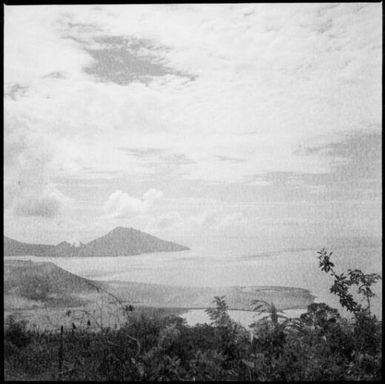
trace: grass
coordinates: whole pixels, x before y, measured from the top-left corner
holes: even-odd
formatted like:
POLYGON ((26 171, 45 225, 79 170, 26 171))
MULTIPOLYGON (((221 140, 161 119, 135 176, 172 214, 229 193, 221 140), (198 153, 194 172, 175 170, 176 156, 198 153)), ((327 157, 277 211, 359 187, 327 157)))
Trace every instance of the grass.
POLYGON ((212 324, 207 325, 187 326, 182 319, 174 314, 175 309, 137 308, 127 313, 124 321, 119 329, 104 327, 97 328, 84 324, 73 327, 75 320, 73 312, 69 317, 69 322, 61 330, 33 329, 21 321, 8 319, 5 334, 5 381, 13 380, 128 381, 199 380, 208 381, 229 380, 260 381, 381 380, 381 335, 382 323, 367 315, 363 322, 350 322, 339 317, 337 313, 324 304, 309 305, 307 316, 296 319, 294 328, 288 323, 276 323, 269 319, 259 321, 253 329, 251 339, 249 332, 226 316, 226 306, 214 308, 210 313, 212 324))

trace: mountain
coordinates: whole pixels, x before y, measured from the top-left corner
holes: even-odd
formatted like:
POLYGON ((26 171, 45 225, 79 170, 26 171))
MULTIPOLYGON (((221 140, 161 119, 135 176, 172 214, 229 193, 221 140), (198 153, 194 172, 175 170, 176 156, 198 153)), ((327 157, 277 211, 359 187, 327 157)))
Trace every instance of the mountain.
POLYGON ((59 267, 51 262, 33 262, 29 260, 5 260, 4 265, 4 293, 12 293, 24 296, 36 296, 39 292, 44 291, 50 294, 65 295, 74 293, 89 292, 95 292, 101 283, 90 280, 71 273, 59 267))
POLYGON ((188 250, 188 248, 172 242, 162 240, 156 237, 132 228, 117 227, 106 235, 99 238, 88 243, 81 253, 87 256, 94 256, 98 255, 103 256, 117 256, 132 255, 144 253, 161 252, 171 252, 188 250))
POLYGON ((20 242, 4 236, 4 255, 9 256, 22 256, 29 255, 44 256, 48 256, 55 252, 56 246, 52 245, 36 244, 31 244, 20 242))
POLYGON ((86 244, 73 245, 65 241, 55 245, 33 244, 23 243, 4 236, 4 256, 30 256, 71 257, 112 256, 123 256, 136 255, 144 253, 163 252, 173 252, 187 250, 190 248, 171 242, 162 240, 156 237, 132 228, 117 227, 107 234, 86 244))

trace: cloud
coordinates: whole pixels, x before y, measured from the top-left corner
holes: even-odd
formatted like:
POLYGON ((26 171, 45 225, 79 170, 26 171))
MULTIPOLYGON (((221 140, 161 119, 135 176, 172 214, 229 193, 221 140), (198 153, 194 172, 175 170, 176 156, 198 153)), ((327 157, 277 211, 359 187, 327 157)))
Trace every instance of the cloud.
POLYGON ((104 205, 104 210, 106 213, 108 215, 115 218, 127 218, 132 217, 136 215, 145 213, 151 208, 156 201, 162 198, 163 194, 161 191, 154 189, 150 189, 143 194, 142 198, 139 199, 131 196, 127 193, 118 190, 111 194, 108 199, 104 205))
POLYGON ((120 85, 126 85, 134 81, 140 81, 148 84, 154 77, 170 75, 185 77, 192 80, 194 77, 171 68, 164 64, 162 58, 154 55, 154 53, 162 52, 165 48, 158 47, 153 43, 144 40, 140 40, 132 38, 129 39, 123 36, 102 36, 94 39, 91 47, 85 46, 85 51, 91 55, 94 60, 92 64, 84 69, 86 73, 93 75, 100 81, 106 81, 113 82, 120 85))
POLYGON ((4 94, 6 97, 10 97, 12 100, 16 100, 21 97, 23 97, 26 93, 28 89, 28 87, 21 85, 17 83, 10 83, 6 88, 4 94))
MULTIPOLYGON (((364 176, 377 180, 381 172, 379 160, 381 156, 376 140, 381 129, 381 96, 382 44, 381 6, 377 4, 359 5, 342 3, 332 7, 315 4, 299 5, 267 4, 144 6, 137 5, 5 7, 4 75, 5 85, 5 170, 5 205, 9 211, 27 201, 34 201, 32 212, 44 212, 37 202, 47 198, 46 189, 55 186, 76 200, 73 214, 82 216, 102 214, 106 196, 111 196, 110 210, 114 216, 148 215, 148 203, 121 191, 144 190, 150 185, 170 196, 201 198, 220 196, 222 200, 235 202, 276 200, 284 204, 293 200, 342 199, 372 199, 380 194, 379 181, 373 183, 372 192, 362 180, 364 176), (362 137, 349 144, 352 156, 338 145, 353 131, 378 135, 369 140, 362 137), (288 188, 288 178, 291 174, 303 182, 288 188)), ((204 226, 203 213, 186 212, 191 219, 186 225, 204 226)), ((222 220, 206 217, 206 224, 216 226, 222 220)), ((177 208, 159 206, 160 215, 177 208)), ((165 222, 178 222, 177 218, 169 217, 165 222)))
POLYGON ((52 219, 61 215, 64 207, 68 207, 71 202, 70 198, 63 194, 52 181, 50 175, 55 154, 56 145, 51 139, 49 135, 43 136, 33 120, 22 114, 16 117, 8 113, 5 117, 4 129, 5 133, 4 160, 4 208, 19 217, 39 217, 52 219))
POLYGON ((61 210, 68 200, 61 192, 54 188, 50 188, 43 192, 42 196, 36 197, 29 197, 19 200, 14 207, 14 211, 15 215, 28 217, 33 216, 39 216, 45 218, 53 218, 59 215, 61 210))
POLYGON ((159 217, 156 221, 155 226, 157 230, 164 230, 171 229, 176 228, 174 229, 180 230, 181 229, 181 225, 183 222, 183 218, 180 213, 175 211, 171 211, 164 214, 159 217))
POLYGON ((237 209, 236 211, 224 212, 215 208, 209 208, 200 213, 187 215, 183 215, 176 211, 171 211, 152 218, 152 220, 146 217, 146 222, 152 221, 150 229, 154 231, 163 231, 181 233, 197 234, 208 231, 213 232, 225 230, 233 231, 235 227, 244 225, 250 222, 247 217, 244 211, 237 209))
POLYGON ((65 79, 66 77, 65 73, 61 72, 54 72, 50 73, 44 76, 43 78, 47 78, 60 79, 65 79))
POLYGON ((152 188, 153 189, 150 189, 146 192, 144 193, 143 198, 144 202, 150 206, 157 200, 161 198, 162 198, 163 194, 162 192, 152 188))
POLYGON ((79 161, 85 167, 93 166, 99 170, 112 171, 122 169, 124 154, 118 155, 118 147, 136 148, 155 147, 184 157, 132 160, 126 172, 132 175, 155 173, 164 176, 207 181, 240 182, 259 172, 292 172, 315 173, 330 172, 330 160, 314 150, 304 159, 294 151, 301 143, 317 146, 317 141, 334 141, 344 132, 361 126, 366 129, 366 121, 377 120, 381 109, 381 89, 374 79, 381 74, 380 30, 377 25, 369 30, 367 21, 380 16, 377 6, 370 6, 358 12, 355 6, 342 4, 333 8, 310 4, 306 7, 256 5, 218 6, 203 5, 174 7, 104 6, 97 9, 90 7, 40 7, 35 11, 24 6, 22 13, 10 9, 6 18, 6 77, 8 81, 27 76, 28 93, 15 114, 22 110, 41 122, 58 140, 60 147, 66 148, 69 139, 74 150, 81 154, 90 149, 79 161), (21 22, 35 31, 26 41, 17 28, 21 22), (187 72, 199 74, 194 81, 185 83, 181 80, 187 72), (41 47, 41 55, 31 56, 30 47, 41 47), (24 65, 15 67, 14 63, 26 63, 33 60, 33 72, 24 65), (172 162, 184 165, 176 174, 172 162), (26 45, 24 49, 15 50, 13 45, 26 45), (65 79, 51 75, 65 72, 65 79), (168 20, 160 27, 158 19, 168 20), (60 63, 55 53, 61 51, 60 63), (34 74, 44 76, 37 81, 34 74))
POLYGON ((244 162, 245 160, 240 158, 236 158, 225 156, 217 156, 218 159, 224 161, 228 161, 237 163, 240 162, 244 162))
POLYGON ((272 172, 264 175, 265 179, 272 183, 276 189, 296 190, 303 196, 308 192, 317 196, 329 199, 336 199, 381 200, 381 170, 382 134, 378 132, 369 132, 359 131, 350 133, 338 141, 324 145, 307 147, 301 147, 297 152, 299 157, 307 158, 312 155, 319 155, 327 158, 330 164, 330 171, 318 174, 295 172, 272 172))

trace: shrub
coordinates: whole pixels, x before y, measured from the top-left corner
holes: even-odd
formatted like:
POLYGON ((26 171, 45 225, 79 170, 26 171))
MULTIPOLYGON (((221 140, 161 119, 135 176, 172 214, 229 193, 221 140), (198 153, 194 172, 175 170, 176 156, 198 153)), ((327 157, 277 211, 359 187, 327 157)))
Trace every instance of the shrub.
POLYGON ((356 270, 340 275, 334 272, 331 254, 321 252, 320 267, 327 272, 333 271, 335 280, 333 286, 346 308, 350 308, 354 315, 353 320, 343 319, 337 310, 323 303, 314 303, 309 306, 306 313, 295 319, 284 318, 272 303, 255 302, 255 309, 268 314, 265 318, 254 323, 251 333, 230 319, 225 297, 214 297, 214 307, 207 310, 212 323, 189 327, 181 318, 159 310, 149 310, 145 312, 127 311, 126 323, 119 329, 102 328, 95 332, 86 327, 75 327, 60 334, 27 330, 26 322, 16 321, 14 317, 7 317, 5 331, 6 363, 7 371, 31 375, 43 375, 62 380, 123 381, 156 380, 205 380, 294 381, 381 380, 382 323, 370 314, 370 299, 374 296, 368 290, 377 279, 373 274, 366 275, 356 270), (357 293, 369 298, 365 306, 357 302, 350 291, 350 287, 355 286, 359 282, 357 293), (63 357, 59 358, 60 349, 63 357))
MULTIPOLYGON (((5 341, 10 343, 17 347, 22 348, 29 344, 31 340, 31 336, 27 329, 27 320, 16 320, 13 315, 9 315, 6 319, 5 324, 5 341)), ((10 352, 13 349, 11 348, 10 352)))

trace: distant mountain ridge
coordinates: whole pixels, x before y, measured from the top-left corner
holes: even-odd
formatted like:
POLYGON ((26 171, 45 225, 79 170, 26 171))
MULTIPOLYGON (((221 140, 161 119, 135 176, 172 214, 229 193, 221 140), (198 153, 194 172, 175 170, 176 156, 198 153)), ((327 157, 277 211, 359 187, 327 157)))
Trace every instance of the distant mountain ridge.
POLYGON ((105 235, 86 244, 81 243, 76 246, 64 241, 56 245, 32 244, 20 242, 4 236, 4 256, 35 256, 58 257, 88 257, 97 256, 101 257, 106 256, 126 256, 157 252, 174 252, 188 250, 190 248, 168 241, 162 240, 156 237, 132 228, 117 227, 105 235))

